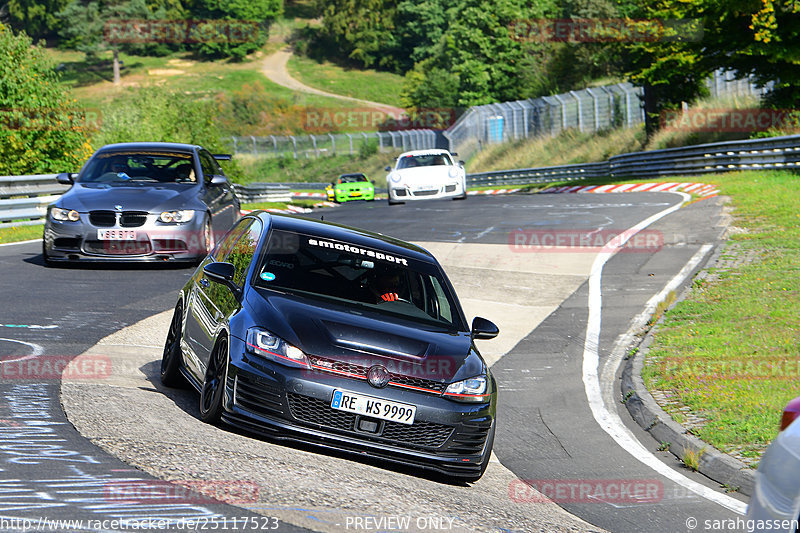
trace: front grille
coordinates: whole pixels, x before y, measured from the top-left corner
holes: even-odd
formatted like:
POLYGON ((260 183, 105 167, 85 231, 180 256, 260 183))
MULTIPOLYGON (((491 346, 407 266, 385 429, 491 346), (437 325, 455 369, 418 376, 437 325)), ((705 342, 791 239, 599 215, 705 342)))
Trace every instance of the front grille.
POLYGON ((249 376, 240 372, 236 377, 234 383, 235 390, 234 397, 236 405, 257 414, 272 415, 280 415, 283 411, 283 397, 279 389, 273 384, 265 380, 255 377, 249 376))
POLYGON ((107 240, 103 241, 95 240, 87 240, 84 244, 84 250, 88 253, 103 255, 113 255, 117 256, 134 255, 145 255, 151 252, 150 242, 145 241, 117 241, 107 240))
MULTIPOLYGON (((308 356, 311 363, 322 371, 329 369, 338 373, 346 373, 361 378, 366 379, 369 368, 363 365, 332 360, 316 356, 308 356)), ((394 373, 390 373, 390 381, 405 386, 425 389, 440 393, 446 389, 447 384, 439 381, 394 373)))
POLYGON ((406 190, 404 189, 395 189, 394 192, 395 192, 395 196, 399 197, 402 196, 406 196, 406 190))
POLYGON ((54 239, 53 245, 55 248, 70 249, 79 249, 81 241, 81 238, 71 237, 61 237, 54 239))
POLYGON ((120 219, 120 226, 128 228, 133 227, 138 227, 142 226, 146 223, 147 219, 147 212, 127 211, 121 214, 120 219))
MULTIPOLYGON (((445 444, 455 428, 445 425, 422 421, 416 422, 412 425, 402 424, 385 420, 382 435, 370 436, 366 435, 362 432, 357 433, 358 437, 372 440, 387 441, 394 445, 402 447, 425 448, 439 448, 445 444)), ((290 392, 287 396, 291 414, 298 421, 317 426, 355 433, 355 425, 358 415, 337 410, 331 408, 328 403, 314 398, 290 392)))
POLYGON ((412 192, 414 196, 428 196, 435 195, 439 193, 439 192, 438 188, 434 190, 424 190, 412 192))
POLYGON ((187 245, 184 241, 176 239, 153 239, 153 246, 155 251, 188 251, 187 245))
POLYGON ((95 226, 102 227, 111 227, 115 226, 116 222, 116 213, 112 211, 91 211, 89 214, 89 219, 91 224, 95 226))
POLYGON ((445 191, 446 193, 453 192, 456 190, 456 185, 446 185, 445 187, 445 191))

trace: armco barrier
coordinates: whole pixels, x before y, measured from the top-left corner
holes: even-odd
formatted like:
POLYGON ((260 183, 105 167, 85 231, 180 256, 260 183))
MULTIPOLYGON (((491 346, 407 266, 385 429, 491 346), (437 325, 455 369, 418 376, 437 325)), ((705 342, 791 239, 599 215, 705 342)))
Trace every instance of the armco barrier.
POLYGON ((9 226, 38 224, 46 214, 47 205, 55 201, 58 196, 70 188, 57 183, 55 173, 45 175, 15 176, 6 176, 0 177, 0 227, 9 226))
MULTIPOLYGON (((469 174, 467 180, 469 186, 520 185, 561 181, 574 181, 603 177, 624 177, 643 178, 725 172, 734 170, 777 169, 800 170, 800 135, 716 143, 619 155, 602 162, 522 169, 493 171, 469 174)), ((30 224, 35 223, 45 215, 47 204, 69 188, 56 183, 54 174, 35 176, 0 177, 0 226, 30 224)), ((327 183, 304 183, 233 185, 242 202, 272 201, 285 202, 292 197, 291 188, 322 189, 327 183)))

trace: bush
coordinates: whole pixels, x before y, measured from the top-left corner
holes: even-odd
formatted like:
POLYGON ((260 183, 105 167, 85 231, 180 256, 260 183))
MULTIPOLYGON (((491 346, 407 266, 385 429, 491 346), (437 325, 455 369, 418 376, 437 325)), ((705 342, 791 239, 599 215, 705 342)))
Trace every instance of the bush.
POLYGON ((96 122, 96 116, 76 107, 75 100, 70 99, 51 63, 47 59, 43 48, 34 45, 29 37, 23 33, 15 34, 7 26, 0 24, 0 57, 4 57, 0 64, 0 114, 2 125, 0 129, 0 175, 20 175, 42 173, 53 173, 77 170, 92 152, 87 137, 96 122))

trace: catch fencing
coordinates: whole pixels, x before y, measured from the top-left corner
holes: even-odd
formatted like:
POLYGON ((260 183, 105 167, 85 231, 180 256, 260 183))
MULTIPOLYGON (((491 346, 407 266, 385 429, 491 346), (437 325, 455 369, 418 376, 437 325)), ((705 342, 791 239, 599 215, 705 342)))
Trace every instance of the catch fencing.
POLYGON ((353 155, 363 153, 382 152, 397 152, 422 149, 445 148, 442 133, 434 130, 416 129, 412 130, 377 132, 338 133, 279 136, 271 135, 267 137, 243 136, 231 137, 229 147, 232 153, 263 157, 313 158, 328 155, 353 155))

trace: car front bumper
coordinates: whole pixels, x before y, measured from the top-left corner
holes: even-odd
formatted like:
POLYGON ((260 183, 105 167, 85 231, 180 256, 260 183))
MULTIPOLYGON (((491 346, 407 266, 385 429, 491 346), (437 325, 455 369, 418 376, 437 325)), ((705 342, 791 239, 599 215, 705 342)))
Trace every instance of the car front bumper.
POLYGON ((462 197, 465 193, 462 181, 449 181, 440 184, 420 186, 413 186, 401 183, 397 184, 390 182, 388 187, 389 195, 389 200, 395 202, 401 202, 434 199, 462 197))
MULTIPOLYGON (((439 395, 392 387, 375 389, 364 380, 349 378, 327 372, 290 368, 246 353, 241 359, 233 358, 227 374, 223 419, 232 425, 278 439, 296 440, 413 465, 452 476, 470 478, 481 472, 489 458, 495 418, 496 395, 487 403, 472 404, 451 401, 439 395), (413 425, 377 419, 333 409, 330 402, 336 389, 417 406, 413 425), (367 425, 378 424, 373 432, 362 429, 362 420, 367 425)), ((234 346, 242 342, 231 342, 231 354, 235 353, 234 346)))
POLYGON ((45 252, 49 261, 194 261, 206 256, 203 217, 196 217, 187 223, 179 224, 162 224, 157 221, 157 215, 148 214, 144 223, 135 227, 99 226, 92 224, 88 214, 81 213, 81 220, 74 222, 61 222, 48 219, 45 225, 43 238, 45 252), (99 230, 135 231, 135 240, 103 240, 99 238, 99 230))

